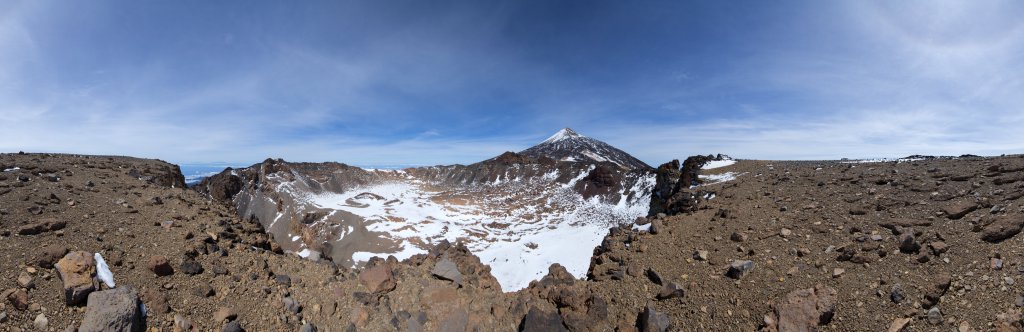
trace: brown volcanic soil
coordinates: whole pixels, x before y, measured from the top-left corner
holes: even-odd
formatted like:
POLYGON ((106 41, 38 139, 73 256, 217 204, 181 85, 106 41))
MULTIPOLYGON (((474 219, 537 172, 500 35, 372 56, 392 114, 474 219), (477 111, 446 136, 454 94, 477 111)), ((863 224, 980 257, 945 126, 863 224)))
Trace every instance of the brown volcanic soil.
POLYGON ((674 330, 749 331, 761 328, 765 317, 793 291, 821 285, 836 289, 837 297, 832 319, 818 329, 828 331, 885 331, 897 318, 912 317, 903 331, 949 330, 967 325, 976 330, 1019 329, 1024 236, 1016 235, 995 243, 983 240, 1024 222, 1020 200, 1024 193, 1024 157, 917 161, 902 163, 775 162, 745 161, 713 172, 746 172, 734 181, 702 187, 718 194, 695 213, 656 219, 657 233, 615 230, 595 252, 591 281, 574 280, 555 267, 547 278, 518 293, 502 294, 486 266, 460 246, 442 245, 406 261, 374 260, 364 272, 336 269, 331 262, 314 262, 278 254, 257 224, 237 219, 233 211, 191 190, 176 188, 180 174, 175 167, 159 161, 119 157, 2 154, 0 169, 23 168, 0 174, 0 290, 21 288, 16 281, 22 273, 32 276, 35 286, 27 290, 30 306, 24 311, 0 297, 0 331, 33 330, 33 320, 42 312, 53 331, 79 326, 87 307, 67 307, 56 270, 38 265, 39 253, 58 246, 104 254, 119 285, 138 288, 150 313, 146 323, 150 329, 172 331, 175 315, 190 320, 196 330, 221 330, 225 322, 213 320, 214 312, 223 307, 235 309, 239 325, 249 331, 298 331, 305 321, 322 331, 553 330, 558 327, 584 331, 635 330, 645 305, 667 314, 674 330), (941 276, 948 275, 952 284, 937 301, 943 317, 930 324, 925 310, 941 276), (654 270, 665 283, 676 282, 686 291, 683 297, 656 300, 661 287, 650 280, 647 271, 654 270), (65 228, 20 236, 18 230, 47 218, 66 222, 65 228), (176 272, 159 278, 146 267, 153 255, 166 255, 176 272), (739 280, 724 276, 730 261, 751 260, 756 266, 739 280), (194 258, 205 270, 193 277, 184 273, 181 262, 194 258), (900 237, 916 234, 904 247, 921 246, 917 251, 901 252, 900 237), (899 304, 890 299, 897 284, 906 298, 899 304), (695 250, 707 250, 707 262, 693 258, 695 250), (432 272, 461 280, 461 284, 433 276, 432 272), (1001 269, 992 268, 995 257, 1002 261, 1001 269), (286 298, 302 305, 287 307, 286 298), (1014 318, 1017 326, 1003 323, 1014 318))
MULTIPOLYGON (((770 301, 782 301, 789 292, 821 284, 838 290, 838 302, 831 323, 821 330, 852 331, 884 331, 898 318, 913 317, 906 330, 946 330, 969 326, 979 330, 991 330, 1003 314, 1015 315, 1019 326, 1024 276, 1024 236, 1018 235, 994 244, 981 239, 983 235, 999 226, 1024 224, 1024 182, 1024 157, 925 160, 899 163, 871 163, 742 161, 733 166, 710 171, 745 173, 735 180, 702 188, 718 193, 696 213, 665 218, 663 230, 657 235, 623 232, 606 238, 607 251, 594 258, 607 263, 591 267, 597 277, 619 267, 653 268, 662 278, 683 284, 688 293, 682 298, 654 302, 657 310, 669 313, 675 326, 685 330, 749 331, 757 329, 771 310, 770 301), (943 316, 936 325, 928 323, 925 294, 935 293, 942 275, 950 277, 952 283, 937 305, 943 316), (737 281, 724 275, 733 260, 752 260, 756 268, 737 281), (902 253, 899 233, 917 233, 914 240, 921 248, 916 252, 902 253), (898 284, 906 299, 895 304, 890 295, 898 284), (708 261, 700 261, 691 256, 698 250, 708 250, 708 261), (1002 269, 992 269, 991 258, 1002 259, 1002 269), (746 236, 742 242, 732 240, 734 232, 746 236), (840 258, 843 249, 856 255, 840 258)), ((596 281, 600 294, 611 299, 611 313, 619 319, 629 319, 661 289, 642 276, 626 275, 623 281, 596 281)))

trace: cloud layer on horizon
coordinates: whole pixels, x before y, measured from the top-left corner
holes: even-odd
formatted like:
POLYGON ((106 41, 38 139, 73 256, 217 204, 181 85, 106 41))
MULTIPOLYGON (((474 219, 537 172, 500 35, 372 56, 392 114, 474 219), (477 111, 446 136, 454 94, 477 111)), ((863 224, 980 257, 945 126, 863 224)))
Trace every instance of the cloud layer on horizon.
POLYGON ((473 162, 528 147, 566 125, 621 148, 651 164, 695 154, 724 152, 742 158, 781 159, 834 159, 844 157, 897 157, 912 154, 995 154, 1024 152, 1024 58, 1024 5, 1014 1, 807 2, 714 4, 652 3, 644 8, 616 2, 397 2, 352 5, 307 2, 297 5, 185 2, 176 3, 15 1, 0 6, 0 151, 35 151, 132 155, 180 162, 254 162, 269 157, 314 161, 333 160, 358 164, 441 164, 473 162))

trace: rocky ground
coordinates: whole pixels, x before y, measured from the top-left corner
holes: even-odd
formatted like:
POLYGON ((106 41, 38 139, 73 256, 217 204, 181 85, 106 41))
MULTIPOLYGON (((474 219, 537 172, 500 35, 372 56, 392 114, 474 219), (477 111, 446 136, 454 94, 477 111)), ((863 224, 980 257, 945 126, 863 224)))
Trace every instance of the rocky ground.
POLYGON ((360 270, 339 269, 329 261, 314 262, 282 254, 257 223, 239 219, 232 210, 183 186, 178 168, 160 161, 115 157, 28 154, 0 154, 0 181, 0 301, 0 331, 146 330, 169 331, 436 331, 637 331, 692 330, 727 331, 933 331, 1020 331, 1024 264, 1021 230, 1024 225, 1024 157, 942 159, 880 163, 743 161, 711 172, 736 172, 736 180, 669 192, 691 194, 685 209, 666 209, 677 214, 640 220, 650 231, 614 228, 595 252, 588 280, 576 280, 556 265, 546 277, 517 293, 503 293, 487 267, 461 245, 444 243, 408 260, 376 259, 360 270), (98 252, 113 274, 116 287, 112 291, 96 277, 98 252))

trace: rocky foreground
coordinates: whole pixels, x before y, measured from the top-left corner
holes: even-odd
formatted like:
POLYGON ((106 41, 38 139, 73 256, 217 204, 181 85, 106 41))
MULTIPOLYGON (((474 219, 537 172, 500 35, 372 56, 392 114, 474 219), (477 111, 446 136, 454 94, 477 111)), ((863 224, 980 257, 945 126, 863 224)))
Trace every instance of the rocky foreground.
POLYGON ((328 261, 315 262, 284 254, 257 222, 237 218, 234 210, 186 188, 178 167, 159 161, 117 157, 30 154, 0 154, 0 270, 0 331, 106 331, 111 330, 220 331, 664 331, 669 330, 764 331, 1021 331, 1022 289, 1016 282, 1024 276, 1021 230, 1024 226, 1024 157, 938 159, 880 163, 744 161, 712 172, 734 172, 735 180, 689 188, 694 173, 660 168, 658 189, 666 196, 659 214, 612 230, 595 252, 587 280, 577 280, 555 264, 547 276, 516 293, 503 293, 488 269, 462 245, 443 243, 407 260, 375 259, 359 270, 340 268, 328 261), (107 265, 114 280, 104 280, 107 265))

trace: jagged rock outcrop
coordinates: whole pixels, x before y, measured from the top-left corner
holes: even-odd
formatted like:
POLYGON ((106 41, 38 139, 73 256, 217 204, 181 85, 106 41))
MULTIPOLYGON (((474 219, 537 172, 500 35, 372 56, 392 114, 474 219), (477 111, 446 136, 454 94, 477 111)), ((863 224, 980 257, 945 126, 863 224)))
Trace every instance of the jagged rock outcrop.
POLYGON ((731 160, 728 156, 720 155, 702 155, 690 156, 680 165, 678 159, 661 165, 655 171, 656 183, 652 192, 651 203, 648 216, 655 216, 661 213, 671 215, 696 211, 700 202, 706 193, 693 187, 701 184, 700 177, 702 167, 710 161, 731 160))

